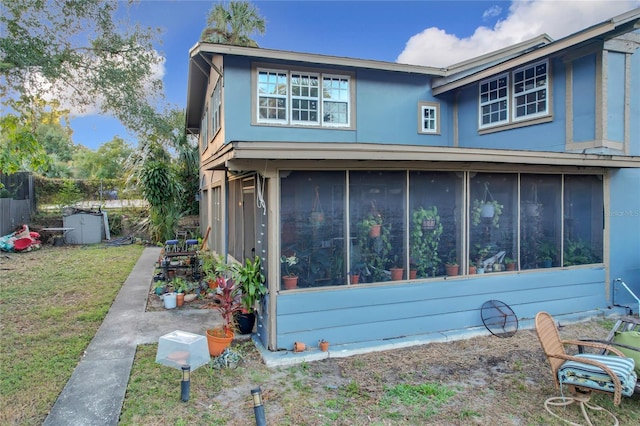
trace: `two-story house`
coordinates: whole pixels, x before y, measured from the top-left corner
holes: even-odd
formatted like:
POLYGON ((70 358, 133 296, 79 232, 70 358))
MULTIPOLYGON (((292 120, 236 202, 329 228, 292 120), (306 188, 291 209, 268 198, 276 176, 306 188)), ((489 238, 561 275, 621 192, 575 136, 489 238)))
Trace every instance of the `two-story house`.
POLYGON ((208 248, 240 260, 261 256, 269 291, 260 309, 257 336, 269 351, 290 350, 296 340, 313 344, 323 338, 350 349, 385 342, 407 343, 426 336, 445 338, 462 330, 484 330, 480 308, 487 300, 501 300, 512 308, 519 319, 531 319, 540 309, 559 316, 587 316, 606 311, 629 295, 618 294, 613 281, 621 276, 640 294, 640 8, 556 41, 544 36, 445 69, 257 48, 197 43, 190 52, 186 128, 199 137, 201 158, 200 179, 202 228, 210 227, 208 248), (283 280, 293 274, 298 280, 283 280))

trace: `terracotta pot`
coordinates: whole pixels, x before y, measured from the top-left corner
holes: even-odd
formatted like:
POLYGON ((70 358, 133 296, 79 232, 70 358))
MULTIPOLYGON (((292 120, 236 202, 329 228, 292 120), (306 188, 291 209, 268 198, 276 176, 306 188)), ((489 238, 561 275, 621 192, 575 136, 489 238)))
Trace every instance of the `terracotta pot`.
POLYGON ((296 352, 302 352, 305 350, 306 346, 304 343, 300 342, 295 342, 293 348, 295 353, 296 352))
POLYGON ((358 274, 354 274, 350 275, 350 283, 353 284, 358 284, 359 282, 360 275, 358 274))
POLYGON ((378 237, 380 236, 381 232, 381 225, 379 224, 374 224, 376 225, 372 225, 369 231, 369 236, 373 238, 378 237))
POLYGON ((417 270, 413 269, 414 270, 410 270, 410 279, 416 279, 417 277, 417 270))
POLYGON ((218 285, 216 280, 209 280, 208 283, 209 288, 212 289, 217 289, 218 285))
POLYGON ((207 341, 209 352, 211 356, 219 356, 231 343, 234 337, 233 331, 229 330, 225 332, 221 329, 210 329, 206 330, 207 341))
POLYGON ((404 269, 402 268, 392 268, 390 269, 391 275, 391 280, 394 281, 401 280, 403 279, 404 269))
POLYGON ((322 352, 326 352, 328 351, 329 343, 328 341, 320 341, 319 344, 320 349, 322 352))
POLYGON ((459 272, 459 265, 446 265, 446 274, 449 276, 457 276, 459 272))
POLYGON ((506 266, 506 270, 509 271, 514 271, 515 269, 515 263, 509 263, 504 266, 506 266))
POLYGON ((283 278, 282 276, 284 287, 286 290, 293 289, 297 288, 298 277, 296 276, 284 276, 283 278))
POLYGON ((184 293, 177 293, 176 296, 176 303, 178 307, 179 307, 183 306, 184 302, 184 297, 185 297, 184 293))
POLYGON ((469 266, 469 274, 476 274, 476 266, 469 266))

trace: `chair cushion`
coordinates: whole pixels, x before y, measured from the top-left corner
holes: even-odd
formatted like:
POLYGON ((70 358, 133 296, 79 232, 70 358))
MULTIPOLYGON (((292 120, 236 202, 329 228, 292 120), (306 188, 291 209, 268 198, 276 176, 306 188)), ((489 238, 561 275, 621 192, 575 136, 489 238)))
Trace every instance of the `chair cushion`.
MULTIPOLYGON (((610 392, 614 392, 615 387, 610 377, 601 369, 595 366, 575 361, 567 361, 558 369, 558 378, 561 384, 572 385, 610 392)), ((622 387, 622 395, 629 396, 633 394, 637 378, 636 374, 634 371, 635 361, 631 358, 592 354, 577 354, 575 357, 595 360, 609 367, 619 377, 622 387)))
POLYGON ((615 335, 613 340, 614 342, 638 348, 637 350, 617 346, 613 346, 622 352, 626 356, 635 360, 635 368, 636 374, 640 374, 640 331, 627 331, 623 332, 620 332, 615 335))

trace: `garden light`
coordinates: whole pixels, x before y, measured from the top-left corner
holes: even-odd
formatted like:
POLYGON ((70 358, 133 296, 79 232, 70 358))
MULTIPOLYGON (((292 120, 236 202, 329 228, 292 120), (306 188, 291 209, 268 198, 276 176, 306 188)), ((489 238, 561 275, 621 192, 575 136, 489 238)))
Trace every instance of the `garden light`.
POLYGON ((181 400, 186 403, 189 399, 190 389, 190 365, 183 365, 182 368, 181 394, 181 400))
POLYGON ((264 409, 262 402, 261 390, 259 387, 251 390, 252 398, 253 396, 254 413, 256 421, 256 426, 266 426, 266 421, 264 409))

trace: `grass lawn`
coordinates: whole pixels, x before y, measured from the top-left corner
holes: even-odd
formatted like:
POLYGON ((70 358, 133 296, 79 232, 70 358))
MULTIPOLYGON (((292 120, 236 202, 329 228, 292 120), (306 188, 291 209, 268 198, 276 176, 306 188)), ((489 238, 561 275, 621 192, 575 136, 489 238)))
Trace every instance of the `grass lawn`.
POLYGON ((27 253, 0 253, 0 340, 0 424, 41 425, 107 313, 114 299, 145 247, 134 245, 106 248, 102 245, 53 247, 46 245, 40 250, 27 253))
MULTIPOLYGON (((519 330, 514 337, 501 339, 490 335, 446 343, 432 343, 414 347, 268 369, 251 341, 234 341, 232 348, 242 354, 243 360, 236 369, 215 369, 204 365, 192 373, 190 401, 180 402, 180 371, 155 364, 156 344, 138 346, 120 418, 120 425, 255 425, 251 389, 261 387, 267 423, 273 425, 563 425, 544 410, 544 400, 559 395, 553 384, 549 367, 533 330, 519 330)), ((0 332, 2 337, 0 357, 0 424, 40 425, 61 391, 143 248, 139 246, 105 248, 95 246, 52 248, 25 254, 10 254, 11 260, 2 259, 0 286, 0 332)), ((595 319, 580 324, 565 324, 560 331, 563 338, 603 338, 614 323, 611 319, 595 319)), ((609 395, 597 395, 593 400, 616 414, 621 425, 636 425, 640 409, 640 395, 636 394, 615 408, 609 395)), ((572 408, 563 414, 577 422, 581 419, 572 408)))

